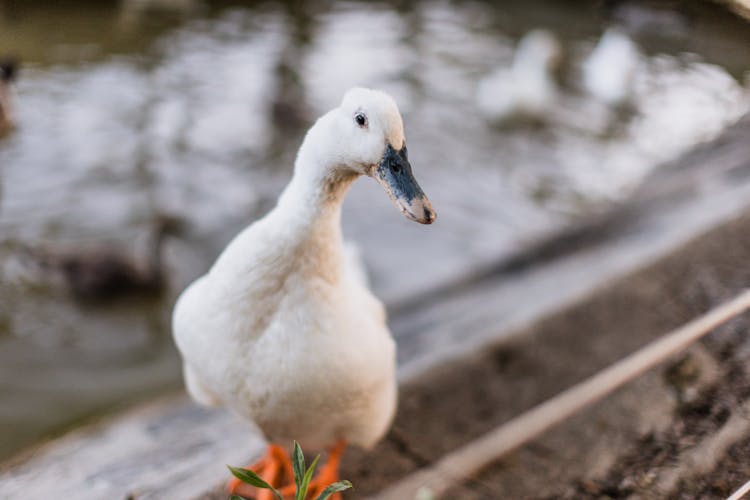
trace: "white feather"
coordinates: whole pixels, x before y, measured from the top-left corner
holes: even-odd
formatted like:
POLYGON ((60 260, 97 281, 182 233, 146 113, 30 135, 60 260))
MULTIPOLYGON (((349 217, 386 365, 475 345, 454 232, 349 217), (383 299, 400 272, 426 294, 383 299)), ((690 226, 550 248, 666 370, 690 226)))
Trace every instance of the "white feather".
POLYGON ((600 101, 612 106, 621 104, 629 99, 633 91, 634 79, 639 62, 640 54, 635 44, 626 34, 615 28, 609 28, 602 36, 594 50, 584 62, 583 67, 583 85, 586 91, 600 101))
POLYGON ((524 36, 517 47, 511 67, 498 69, 480 81, 477 88, 476 103, 481 113, 490 120, 500 122, 517 117, 534 118, 541 118, 557 98, 558 91, 552 73, 561 56, 561 46, 553 34, 543 30, 533 30, 524 36))

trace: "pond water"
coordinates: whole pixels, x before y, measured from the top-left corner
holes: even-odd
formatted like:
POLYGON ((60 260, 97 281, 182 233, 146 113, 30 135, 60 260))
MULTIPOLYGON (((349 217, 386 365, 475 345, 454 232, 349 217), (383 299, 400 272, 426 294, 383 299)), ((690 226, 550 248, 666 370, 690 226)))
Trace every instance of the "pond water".
POLYGON ((750 109, 746 70, 750 68, 750 35, 743 22, 715 7, 681 13, 633 5, 608 14, 582 2, 578 9, 556 3, 416 2, 379 3, 333 2, 247 3, 180 0, 123 0, 119 2, 3 2, 0 7, 0 51, 18 55, 24 63, 14 93, 18 129, 0 143, 0 236, 0 457, 85 417, 180 384, 179 365, 169 334, 169 314, 175 295, 192 279, 206 270, 217 253, 236 232, 269 209, 291 174, 295 152, 307 127, 318 115, 337 105, 346 89, 357 84, 389 90, 402 108, 414 171, 438 212, 438 223, 426 228, 404 221, 373 181, 359 180, 348 197, 344 215, 345 234, 360 245, 377 293, 390 304, 436 286, 479 264, 515 250, 542 235, 621 200, 653 169, 714 137, 750 109), (186 229, 165 248, 171 288, 163 298, 92 306, 73 301, 57 281, 30 269, 17 254, 20 245, 70 249, 115 248, 141 257, 146 251, 146 235, 159 213, 180 216, 186 229), (488 122, 474 100, 478 81, 498 68, 510 66, 518 39, 535 27, 554 33, 563 49, 557 95, 541 121, 498 126, 488 122), (606 25, 619 22, 639 46, 628 109, 614 109, 598 103, 580 89, 580 70, 606 25))

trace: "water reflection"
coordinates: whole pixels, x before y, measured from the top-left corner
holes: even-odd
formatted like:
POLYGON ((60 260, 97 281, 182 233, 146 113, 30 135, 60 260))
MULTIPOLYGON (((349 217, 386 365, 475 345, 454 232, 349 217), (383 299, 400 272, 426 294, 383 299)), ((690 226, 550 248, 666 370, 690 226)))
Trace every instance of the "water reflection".
POLYGON ((160 216, 154 222, 148 236, 147 246, 141 256, 131 256, 123 253, 120 249, 103 247, 99 248, 86 248, 76 247, 65 249, 40 246, 34 247, 23 245, 15 249, 14 253, 22 258, 27 268, 33 269, 40 280, 57 281, 64 287, 73 298, 81 302, 93 305, 101 305, 132 296, 145 299, 163 294, 166 290, 167 282, 164 258, 164 246, 168 237, 179 235, 181 222, 174 217, 160 216))
POLYGON ((268 149, 270 157, 290 163, 290 156, 284 153, 290 151, 289 144, 299 143, 301 135, 315 118, 308 102, 306 85, 300 70, 310 51, 310 46, 315 36, 317 22, 314 16, 313 2, 293 2, 285 6, 284 14, 285 24, 285 38, 273 71, 276 80, 271 92, 269 111, 269 121, 271 125, 271 138, 268 149))
MULTIPOLYGON (((0 453, 85 414, 178 383, 178 363, 169 339, 168 316, 173 294, 207 267, 232 234, 268 209, 287 180, 301 136, 314 118, 338 103, 345 89, 357 84, 384 88, 396 97, 404 114, 411 159, 442 218, 434 228, 419 228, 398 216, 375 184, 365 178, 355 185, 345 207, 345 233, 360 243, 378 293, 393 302, 460 274, 466 267, 514 250, 526 241, 626 196, 650 170, 716 134, 750 108, 747 90, 738 83, 739 68, 750 68, 750 57, 739 43, 726 71, 710 55, 684 55, 667 41, 643 45, 631 91, 632 111, 624 114, 586 96, 580 85, 581 66, 603 31, 596 12, 547 1, 530 10, 527 3, 400 3, 288 2, 279 5, 184 1, 77 2, 75 8, 31 1, 4 2, 0 16, 0 46, 20 55, 26 64, 16 89, 18 130, 0 144, 0 168, 4 187, 0 215, 3 248, 0 257, 0 424, 0 453), (164 298, 128 300, 97 308, 74 301, 66 290, 29 273, 13 249, 22 245, 84 248, 113 246, 130 255, 141 255, 152 219, 163 213, 179 214, 186 222, 185 232, 165 245, 171 286, 164 298), (494 128, 475 103, 478 80, 511 64, 516 43, 527 31, 542 27, 557 35, 567 54, 558 97, 545 114, 546 126, 494 128)), ((743 37, 709 23, 695 28, 730 47, 743 37)))
POLYGON ((17 76, 18 68, 18 64, 16 60, 7 56, 4 58, 0 59, 0 139, 9 134, 15 127, 15 122, 13 108, 13 100, 10 88, 17 76))

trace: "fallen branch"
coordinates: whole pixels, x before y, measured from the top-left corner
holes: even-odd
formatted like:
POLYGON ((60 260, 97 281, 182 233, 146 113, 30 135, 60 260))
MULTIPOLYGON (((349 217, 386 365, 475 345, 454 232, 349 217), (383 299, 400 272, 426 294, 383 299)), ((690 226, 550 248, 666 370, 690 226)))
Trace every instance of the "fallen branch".
POLYGON ((553 426, 560 423, 587 406, 603 398, 660 363, 681 351, 722 324, 750 309, 750 290, 746 290, 733 299, 660 338, 596 374, 522 414, 475 440, 446 455, 434 464, 412 474, 376 495, 371 500, 400 499, 413 499, 420 490, 425 489, 437 498, 454 484, 462 482, 504 455, 539 436, 553 426))
POLYGON ((739 500, 745 496, 749 491, 750 493, 750 481, 748 481, 741 487, 730 496, 727 500, 739 500))

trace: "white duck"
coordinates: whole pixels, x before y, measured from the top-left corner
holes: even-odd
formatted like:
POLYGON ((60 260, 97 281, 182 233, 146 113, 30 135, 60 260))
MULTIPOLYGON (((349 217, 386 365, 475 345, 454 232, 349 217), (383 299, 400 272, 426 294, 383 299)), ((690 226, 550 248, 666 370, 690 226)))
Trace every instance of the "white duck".
POLYGON ((633 41, 623 32, 617 28, 609 28, 605 32, 590 55, 583 63, 582 73, 584 89, 598 100, 610 106, 618 106, 624 104, 631 97, 635 76, 640 58, 638 49, 633 41))
MULTIPOLYGON (((319 486, 337 479, 339 456, 346 442, 369 449, 384 435, 394 415, 396 400, 395 345, 386 324, 384 307, 369 291, 358 270, 345 258, 340 219, 342 201, 352 182, 362 174, 376 179, 407 218, 430 225, 437 216, 413 176, 407 156, 402 120, 394 100, 383 92, 356 87, 345 94, 342 104, 320 118, 308 132, 297 155, 293 177, 271 212, 241 232, 225 249, 209 272, 183 292, 174 310, 173 333, 183 358, 186 387, 194 399, 206 405, 224 405, 255 423, 272 443, 288 443, 295 439, 308 448, 333 447, 328 464, 320 470, 319 486)), ((280 486, 289 479, 289 456, 278 446, 272 444, 256 469, 270 483, 280 486)))
POLYGON ((553 34, 545 30, 537 29, 529 32, 521 39, 515 52, 511 67, 498 69, 480 81, 476 95, 476 104, 483 115, 493 122, 502 123, 514 118, 541 119, 558 97, 557 85, 552 73, 560 61, 562 50, 559 42, 553 34))

